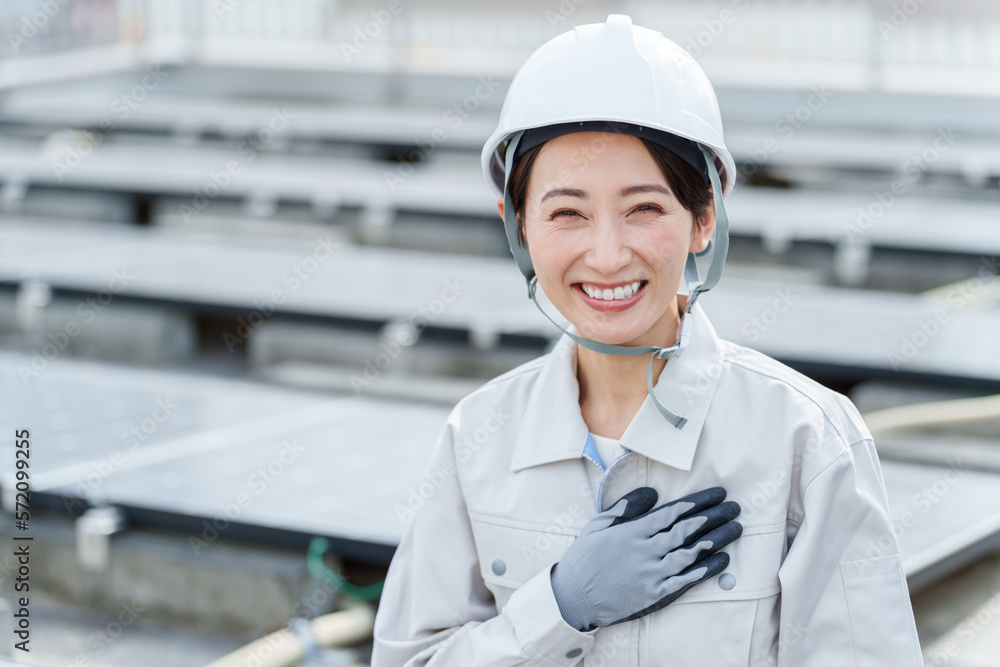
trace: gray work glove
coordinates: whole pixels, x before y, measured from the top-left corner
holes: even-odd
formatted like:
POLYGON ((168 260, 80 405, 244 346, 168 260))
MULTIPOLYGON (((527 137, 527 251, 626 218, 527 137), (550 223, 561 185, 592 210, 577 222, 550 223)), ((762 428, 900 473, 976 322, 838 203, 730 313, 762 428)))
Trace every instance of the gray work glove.
POLYGON ((625 495, 611 507, 589 521, 551 572, 552 588, 561 613, 568 624, 582 631, 635 619, 665 607, 694 585, 718 574, 729 565, 729 555, 718 551, 739 537, 743 526, 733 520, 741 511, 736 502, 723 502, 727 493, 720 487, 709 488, 652 509, 657 499, 657 491, 648 487, 640 487, 625 495))

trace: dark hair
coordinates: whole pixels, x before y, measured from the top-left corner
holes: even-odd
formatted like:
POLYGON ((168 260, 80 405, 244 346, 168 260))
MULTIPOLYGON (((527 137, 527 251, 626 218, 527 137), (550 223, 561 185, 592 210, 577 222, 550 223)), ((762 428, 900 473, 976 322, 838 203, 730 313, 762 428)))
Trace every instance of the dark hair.
MULTIPOLYGON (((663 146, 640 137, 641 141, 656 163, 672 191, 682 206, 692 213, 696 225, 701 226, 705 221, 704 215, 712 197, 701 176, 695 168, 663 146)), ((518 241, 522 247, 527 247, 524 231, 524 214, 527 186, 534 162, 540 150, 544 143, 527 150, 511 167, 508 184, 518 223, 518 241)))

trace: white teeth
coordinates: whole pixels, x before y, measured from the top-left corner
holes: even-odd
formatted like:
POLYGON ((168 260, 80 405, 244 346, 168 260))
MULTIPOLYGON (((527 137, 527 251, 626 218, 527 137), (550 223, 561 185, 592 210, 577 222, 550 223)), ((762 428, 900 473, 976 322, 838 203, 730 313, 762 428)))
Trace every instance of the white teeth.
POLYGON ((581 287, 586 294, 592 298, 600 300, 616 300, 627 299, 639 291, 641 281, 636 281, 627 285, 617 287, 613 289, 608 288, 606 289, 594 288, 586 284, 581 283, 581 287))

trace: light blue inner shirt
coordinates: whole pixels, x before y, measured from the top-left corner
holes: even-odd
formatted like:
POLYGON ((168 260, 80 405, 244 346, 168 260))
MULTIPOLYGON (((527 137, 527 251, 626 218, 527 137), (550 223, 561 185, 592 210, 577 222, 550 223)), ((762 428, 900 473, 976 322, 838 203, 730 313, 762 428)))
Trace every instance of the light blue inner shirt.
POLYGON ((621 445, 618 441, 611 438, 596 435, 589 432, 583 453, 601 469, 602 473, 621 455, 631 451, 621 445))
POLYGON ((602 472, 602 477, 598 488, 597 499, 598 505, 597 510, 599 514, 603 509, 599 506, 600 492, 608 467, 621 456, 632 451, 625 448, 616 440, 589 433, 584 448, 583 455, 597 465, 602 472), (606 459, 608 463, 604 464, 606 459))

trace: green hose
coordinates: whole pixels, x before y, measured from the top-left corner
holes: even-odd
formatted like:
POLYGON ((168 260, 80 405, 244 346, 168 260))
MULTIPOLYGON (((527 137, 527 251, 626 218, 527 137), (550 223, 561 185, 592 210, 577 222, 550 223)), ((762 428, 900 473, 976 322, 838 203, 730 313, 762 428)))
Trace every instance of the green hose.
POLYGON ((325 565, 323 558, 329 549, 329 542, 324 538, 314 538, 309 545, 307 555, 308 569, 313 576, 333 587, 344 596, 365 602, 377 600, 381 595, 385 580, 364 587, 355 585, 349 582, 339 573, 325 565))

